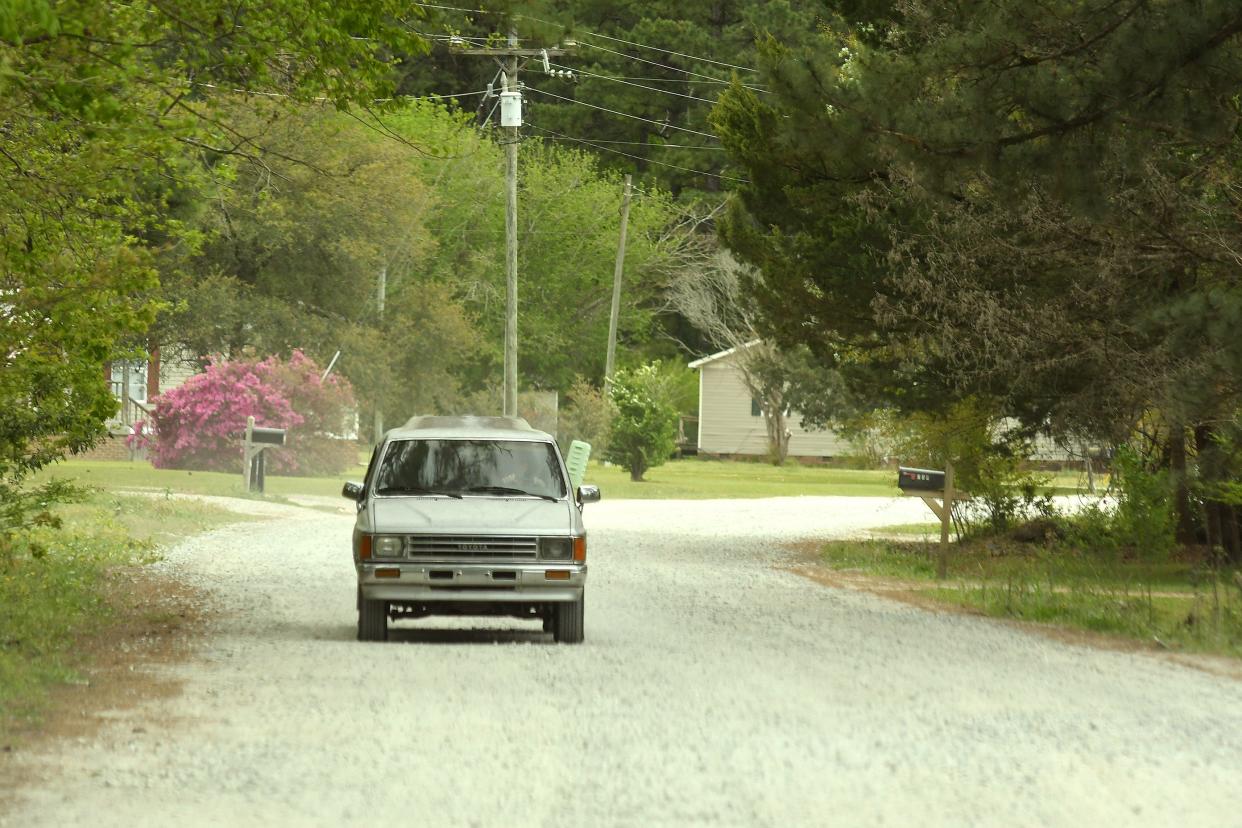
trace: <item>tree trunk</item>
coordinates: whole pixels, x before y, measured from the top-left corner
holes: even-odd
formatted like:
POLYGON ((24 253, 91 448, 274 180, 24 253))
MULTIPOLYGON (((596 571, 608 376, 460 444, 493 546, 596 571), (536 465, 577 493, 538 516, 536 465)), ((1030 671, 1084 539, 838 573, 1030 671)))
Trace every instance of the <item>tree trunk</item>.
POLYGON ((1170 470, 1175 485, 1174 502, 1177 523, 1176 538, 1178 543, 1184 545, 1192 545, 1197 541, 1195 524, 1190 495, 1187 471, 1186 429, 1181 423, 1175 423, 1170 427, 1169 448, 1170 470))
POLYGON ((764 419, 767 435, 769 460, 775 465, 782 465, 787 458, 788 452, 789 436, 786 426, 786 420, 783 400, 770 398, 765 401, 764 419))
POLYGON ((629 469, 631 482, 642 482, 646 467, 645 463, 639 461, 631 462, 629 469))
POLYGON ((1235 564, 1242 563, 1242 529, 1239 525, 1238 512, 1234 505, 1229 505, 1224 508, 1226 549, 1229 561, 1235 564))

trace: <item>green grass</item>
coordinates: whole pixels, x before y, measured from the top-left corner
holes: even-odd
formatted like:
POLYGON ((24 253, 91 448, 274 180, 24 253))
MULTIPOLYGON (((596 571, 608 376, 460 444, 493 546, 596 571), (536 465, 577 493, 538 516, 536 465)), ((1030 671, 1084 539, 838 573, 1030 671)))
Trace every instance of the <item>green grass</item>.
MULTIPOLYGON (((240 475, 215 472, 155 469, 146 461, 84 461, 71 459, 54 464, 34 478, 34 482, 55 478, 66 479, 107 492, 130 490, 148 490, 248 498, 240 475)), ((275 496, 308 495, 339 496, 345 480, 362 480, 366 467, 358 465, 335 477, 288 477, 268 475, 265 482, 266 494, 275 496)))
POLYGON ((750 498, 786 496, 846 496, 893 497, 898 495, 895 472, 887 470, 852 470, 818 466, 789 464, 778 467, 764 463, 691 459, 673 460, 647 471, 642 482, 631 482, 628 472, 620 467, 591 462, 584 481, 599 486, 605 499, 677 499, 750 498))
MULTIPOLYGON (((647 471, 644 482, 632 482, 626 469, 591 462, 584 482, 600 486, 604 499, 689 499, 827 496, 897 497, 896 473, 891 470, 856 470, 790 463, 777 467, 767 463, 686 458, 672 461, 647 471)), ((254 497, 244 492, 240 474, 156 469, 146 462, 66 460, 46 469, 37 479, 64 478, 105 491, 150 490, 237 497, 254 497)), ((267 476, 266 495, 277 498, 293 495, 339 496, 343 482, 363 479, 367 457, 360 456, 360 464, 338 475, 323 477, 267 476)), ((1069 473, 1057 476, 1053 481, 1056 493, 1077 492, 1078 475, 1069 473)), ((919 534, 914 529, 901 529, 902 533, 919 534)))
MULTIPOLYGON (((648 471, 643 482, 634 483, 622 468, 591 463, 585 482, 599 485, 605 498, 693 499, 825 495, 887 497, 898 496, 895 473, 885 470, 852 470, 790 464, 780 467, 762 463, 686 459, 673 461, 648 471)), ((240 497, 245 496, 240 474, 156 469, 144 462, 66 460, 46 469, 36 480, 59 477, 107 491, 148 490, 240 497)), ((361 480, 366 470, 361 464, 335 477, 266 477, 266 493, 270 496, 307 495, 338 496, 345 480, 361 480)))
POLYGON ((948 605, 973 609, 987 614, 1123 636, 1186 651, 1242 656, 1242 572, 1213 571, 1190 559, 1159 562, 1102 559, 1073 552, 978 540, 953 545, 948 576, 943 582, 935 579, 937 544, 874 540, 833 542, 825 545, 822 559, 832 568, 905 581, 914 593, 948 605))
POLYGON ((158 560, 160 546, 174 539, 245 518, 207 505, 95 492, 82 502, 58 505, 53 511, 64 527, 38 526, 31 528, 26 537, 0 549, 0 732, 39 713, 51 685, 74 680, 79 663, 73 644, 80 636, 107 624, 113 613, 105 588, 112 574, 158 560))
POLYGON ((893 535, 918 537, 923 539, 938 538, 941 530, 941 524, 937 522, 924 522, 922 523, 909 523, 888 525, 874 528, 867 531, 878 536, 893 535))

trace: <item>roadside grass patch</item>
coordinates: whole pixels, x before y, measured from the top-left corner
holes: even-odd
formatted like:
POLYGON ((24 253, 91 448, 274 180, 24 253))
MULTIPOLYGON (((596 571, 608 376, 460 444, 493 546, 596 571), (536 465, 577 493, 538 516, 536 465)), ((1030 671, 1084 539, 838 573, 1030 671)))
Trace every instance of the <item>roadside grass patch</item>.
POLYGON ((950 606, 974 610, 990 616, 1050 624, 1121 636, 1181 651, 1242 656, 1242 571, 1212 568, 1191 556, 1155 562, 1118 557, 1108 561, 1068 549, 1022 544, 996 538, 976 538, 953 544, 947 580, 935 581, 936 544, 889 540, 843 541, 825 544, 821 556, 831 569, 904 580, 913 594, 950 606))
POLYGON ((941 530, 940 523, 926 522, 922 523, 911 523, 887 525, 873 528, 866 530, 874 536, 888 536, 892 535, 916 537, 927 539, 934 537, 938 538, 941 530))
POLYGON ((126 572, 159 560, 159 547, 175 539, 246 518, 202 504, 94 492, 80 502, 60 504, 52 510, 63 522, 63 527, 33 526, 0 555, 0 732, 38 715, 46 703, 48 689, 54 684, 78 681, 80 663, 74 646, 81 637, 113 622, 117 611, 108 599, 110 581, 126 572))
POLYGON ((777 467, 767 463, 686 458, 671 461, 647 471, 643 482, 630 482, 628 471, 620 467, 591 462, 584 481, 599 486, 604 497, 612 499, 690 499, 831 496, 895 497, 900 494, 896 484, 896 473, 888 470, 855 470, 789 463, 777 467))
MULTIPOLYGON (((789 462, 781 466, 754 462, 685 458, 671 461, 647 471, 643 482, 630 482, 628 471, 618 466, 591 462, 584 482, 599 486, 606 499, 695 499, 823 496, 897 497, 899 493, 894 470, 857 470, 789 462)), ((348 480, 361 481, 364 476, 369 453, 356 466, 334 477, 292 477, 267 475, 265 496, 244 492, 240 474, 153 468, 147 461, 88 461, 69 459, 55 464, 32 478, 35 483, 58 478, 106 491, 138 490, 271 499, 300 495, 339 497, 343 483, 348 480)), ((1074 493, 1077 477, 1068 473, 1053 481, 1056 493, 1074 493)))
MULTIPOLYGON (((233 497, 259 498, 263 496, 244 491, 241 475, 218 472, 158 469, 145 461, 89 461, 69 459, 54 464, 31 478, 32 484, 58 478, 107 492, 126 490, 145 490, 233 497)), ((265 482, 267 500, 289 495, 340 496, 341 487, 346 480, 361 480, 365 472, 365 464, 347 470, 337 477, 292 477, 268 475, 265 482)))

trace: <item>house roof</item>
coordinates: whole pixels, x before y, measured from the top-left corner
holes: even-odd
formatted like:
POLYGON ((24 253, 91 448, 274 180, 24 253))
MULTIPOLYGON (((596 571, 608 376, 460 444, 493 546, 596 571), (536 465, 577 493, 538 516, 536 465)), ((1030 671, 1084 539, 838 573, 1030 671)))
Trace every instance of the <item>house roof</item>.
POLYGON ((741 350, 747 349, 758 344, 761 340, 755 339, 738 346, 721 351, 702 358, 689 363, 688 367, 692 369, 696 369, 708 363, 729 357, 741 350))

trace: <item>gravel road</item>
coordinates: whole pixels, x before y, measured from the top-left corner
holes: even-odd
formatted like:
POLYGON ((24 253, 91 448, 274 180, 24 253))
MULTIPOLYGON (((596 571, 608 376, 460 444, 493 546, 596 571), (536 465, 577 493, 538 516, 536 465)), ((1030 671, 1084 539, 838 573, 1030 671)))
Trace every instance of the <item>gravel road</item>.
POLYGON ((585 644, 554 646, 533 622, 427 620, 401 624, 387 644, 356 642, 349 516, 296 507, 270 507, 271 520, 220 529, 179 546, 164 566, 209 593, 220 612, 193 660, 157 669, 184 683, 182 693, 121 712, 96 736, 17 758, 30 778, 2 825, 622 825, 1242 825, 1242 684, 1160 659, 1064 644, 986 619, 927 612, 857 592, 828 588, 781 569, 784 540, 849 533, 864 526, 923 519, 923 506, 913 500, 791 498, 758 501, 604 502, 587 508, 591 540, 585 644))

